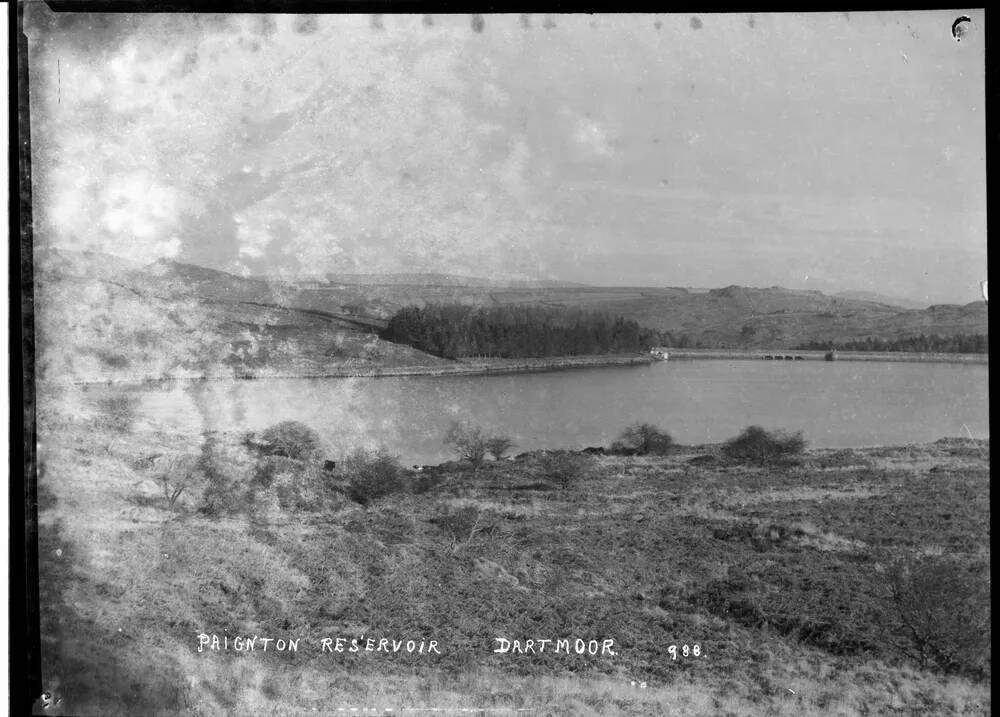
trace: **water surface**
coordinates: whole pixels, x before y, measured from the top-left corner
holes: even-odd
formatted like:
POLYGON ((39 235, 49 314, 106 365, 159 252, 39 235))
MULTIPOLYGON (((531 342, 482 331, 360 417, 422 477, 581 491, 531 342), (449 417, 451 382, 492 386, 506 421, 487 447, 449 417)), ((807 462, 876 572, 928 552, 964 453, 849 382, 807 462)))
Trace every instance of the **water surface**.
POLYGON ((436 463, 451 457, 441 440, 450 421, 466 418, 514 439, 518 451, 540 448, 577 448, 610 443, 627 423, 644 420, 660 425, 682 443, 718 442, 729 438, 750 424, 804 431, 810 445, 820 447, 855 447, 932 441, 945 436, 988 437, 988 366, 976 365, 887 362, 769 362, 742 360, 668 361, 645 366, 600 368, 497 376, 471 376, 182 382, 130 389, 140 393, 139 414, 147 423, 197 435, 206 430, 258 430, 284 419, 300 420, 320 431, 333 458, 357 446, 384 446, 408 464, 436 463))

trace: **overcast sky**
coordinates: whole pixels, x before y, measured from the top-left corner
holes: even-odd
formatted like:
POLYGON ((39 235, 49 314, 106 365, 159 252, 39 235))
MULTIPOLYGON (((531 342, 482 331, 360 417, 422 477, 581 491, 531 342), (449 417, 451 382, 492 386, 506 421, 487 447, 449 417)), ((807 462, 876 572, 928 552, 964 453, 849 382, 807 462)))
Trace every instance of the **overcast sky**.
POLYGON ((933 302, 973 302, 986 271, 986 229, 983 13, 971 11, 972 30, 958 43, 950 31, 957 12, 679 15, 483 16, 481 24, 468 16, 56 15, 32 2, 29 28, 37 244, 108 252, 145 262, 165 257, 240 273, 443 272, 498 278, 553 278, 600 284, 719 287, 731 284, 838 290, 860 289, 933 302))

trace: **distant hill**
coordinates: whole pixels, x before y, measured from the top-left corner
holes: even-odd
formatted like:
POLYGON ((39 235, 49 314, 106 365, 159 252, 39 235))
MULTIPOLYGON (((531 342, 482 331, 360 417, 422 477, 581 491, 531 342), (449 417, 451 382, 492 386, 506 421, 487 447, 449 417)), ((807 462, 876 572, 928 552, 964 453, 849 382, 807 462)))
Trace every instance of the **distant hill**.
POLYGON ((579 287, 587 285, 573 282, 550 280, 531 280, 493 279, 438 273, 329 273, 324 275, 313 275, 295 278, 279 277, 258 277, 267 280, 279 280, 286 283, 318 283, 349 286, 417 286, 502 288, 503 287, 526 288, 579 287))
POLYGON ((668 294, 649 291, 639 298, 630 297, 604 303, 608 309, 639 321, 643 325, 669 332, 674 342, 684 339, 686 343, 708 347, 787 348, 814 341, 845 341, 862 339, 868 336, 895 339, 924 334, 946 335, 988 333, 988 313, 984 302, 974 302, 964 306, 944 305, 919 310, 905 309, 879 302, 824 295, 817 291, 792 290, 779 287, 761 288, 732 286, 703 293, 668 294))
POLYGON ((834 297, 864 301, 879 303, 907 309, 922 309, 927 308, 928 302, 920 302, 904 298, 888 296, 874 292, 862 291, 845 291, 833 294, 834 297))
POLYGON ((453 274, 439 274, 417 273, 415 274, 326 274, 326 280, 334 284, 361 284, 372 286, 463 286, 485 287, 548 288, 570 286, 587 286, 569 281, 558 281, 522 279, 484 279, 472 276, 460 276, 453 274))

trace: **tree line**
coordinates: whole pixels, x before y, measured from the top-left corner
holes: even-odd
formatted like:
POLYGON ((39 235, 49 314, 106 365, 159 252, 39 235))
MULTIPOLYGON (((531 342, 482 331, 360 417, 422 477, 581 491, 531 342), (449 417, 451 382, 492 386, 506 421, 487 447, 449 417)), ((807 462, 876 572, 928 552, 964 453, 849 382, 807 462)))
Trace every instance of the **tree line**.
POLYGON ((890 352, 973 353, 988 353, 988 334, 959 334, 951 336, 929 335, 922 334, 918 336, 887 340, 869 336, 864 339, 844 342, 835 342, 813 341, 795 347, 800 350, 834 350, 857 351, 890 352))
POLYGON ((551 356, 643 352, 663 341, 660 332, 640 326, 636 321, 575 308, 528 305, 513 305, 478 307, 452 303, 404 307, 394 314, 381 334, 382 339, 410 345, 425 352, 452 359, 475 356, 506 358, 529 358, 551 356))

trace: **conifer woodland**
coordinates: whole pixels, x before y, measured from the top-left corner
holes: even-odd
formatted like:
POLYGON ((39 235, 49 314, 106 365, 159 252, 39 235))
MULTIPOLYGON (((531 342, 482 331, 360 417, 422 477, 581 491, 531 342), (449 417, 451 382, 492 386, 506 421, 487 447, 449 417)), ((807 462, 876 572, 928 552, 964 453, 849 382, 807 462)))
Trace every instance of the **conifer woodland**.
POLYGON ((581 309, 532 305, 514 305, 479 307, 451 303, 404 307, 391 317, 381 337, 390 341, 407 344, 422 351, 452 359, 473 356, 509 358, 642 352, 661 342, 663 338, 659 332, 640 326, 636 321, 581 309))

